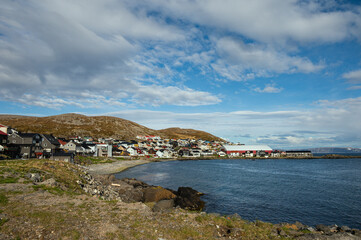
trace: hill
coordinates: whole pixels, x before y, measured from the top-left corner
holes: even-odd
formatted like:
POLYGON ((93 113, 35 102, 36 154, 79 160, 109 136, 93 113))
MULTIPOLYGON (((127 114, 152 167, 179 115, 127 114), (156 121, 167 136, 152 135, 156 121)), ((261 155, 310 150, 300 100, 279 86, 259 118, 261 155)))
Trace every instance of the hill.
POLYGON ((121 139, 128 140, 135 139, 137 135, 156 135, 165 138, 184 138, 210 140, 223 140, 206 132, 192 129, 171 128, 160 130, 151 129, 131 121, 120 118, 108 116, 93 116, 91 117, 78 114, 63 114, 59 115, 44 117, 36 117, 13 115, 0 115, 0 123, 11 127, 22 132, 35 132, 45 134, 52 134, 58 137, 81 136, 91 136, 96 138, 103 137, 111 137, 117 139, 121 139))

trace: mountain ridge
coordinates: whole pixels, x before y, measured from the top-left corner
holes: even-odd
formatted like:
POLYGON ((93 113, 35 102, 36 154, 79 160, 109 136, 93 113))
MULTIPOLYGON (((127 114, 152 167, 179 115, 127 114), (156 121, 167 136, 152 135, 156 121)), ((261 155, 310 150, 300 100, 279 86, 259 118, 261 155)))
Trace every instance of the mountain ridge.
POLYGON ((0 115, 0 124, 6 125, 22 132, 35 132, 45 134, 52 134, 58 137, 81 136, 91 136, 95 138, 106 137, 111 137, 117 139, 121 139, 128 140, 135 139, 137 135, 156 135, 165 138, 174 138, 179 139, 183 138, 200 139, 212 141, 214 140, 223 141, 222 139, 211 134, 203 131, 191 129, 184 129, 175 127, 158 130, 155 130, 144 126, 132 121, 121 118, 110 116, 89 116, 73 113, 64 114, 42 117, 38 117, 18 115, 0 115))

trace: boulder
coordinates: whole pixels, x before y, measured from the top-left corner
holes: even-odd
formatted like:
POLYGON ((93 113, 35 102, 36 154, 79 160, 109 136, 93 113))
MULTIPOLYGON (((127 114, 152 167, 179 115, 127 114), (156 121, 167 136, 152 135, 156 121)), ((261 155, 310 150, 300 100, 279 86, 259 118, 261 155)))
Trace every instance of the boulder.
POLYGON ((331 232, 330 227, 327 226, 323 224, 319 224, 315 226, 317 231, 321 231, 325 233, 329 233, 331 232))
POLYGON ((51 179, 48 179, 40 183, 40 184, 48 186, 53 187, 57 186, 58 184, 54 178, 49 178, 51 179))
POLYGON ((122 179, 122 181, 133 186, 135 188, 139 187, 144 188, 150 187, 149 186, 149 185, 145 183, 134 178, 126 178, 122 179))
POLYGON ((340 230, 341 228, 341 231, 347 232, 351 232, 351 228, 347 226, 341 226, 340 230))
POLYGON ((309 227, 306 225, 305 225, 298 221, 297 220, 294 224, 298 229, 299 230, 305 230, 309 227))
POLYGON ((196 211, 200 211, 204 208, 205 204, 205 202, 200 199, 200 195, 203 195, 190 187, 179 187, 177 193, 177 197, 175 201, 176 206, 179 206, 184 209, 192 210, 196 211))
POLYGON ((157 212, 168 211, 172 209, 173 209, 174 205, 174 199, 171 199, 167 200, 161 200, 154 205, 152 209, 154 211, 152 212, 157 212))
POLYGON ((172 199, 176 197, 177 196, 170 191, 161 187, 149 187, 151 188, 147 188, 143 189, 144 196, 143 199, 144 202, 157 202, 161 200, 168 199, 172 199))
POLYGON ((143 195, 144 197, 143 191, 139 189, 131 189, 133 190, 123 192, 123 193, 119 195, 122 201, 129 203, 134 202, 141 202, 143 199, 143 195))
POLYGON ((41 177, 39 173, 28 173, 26 176, 26 177, 34 182, 41 182, 41 177))

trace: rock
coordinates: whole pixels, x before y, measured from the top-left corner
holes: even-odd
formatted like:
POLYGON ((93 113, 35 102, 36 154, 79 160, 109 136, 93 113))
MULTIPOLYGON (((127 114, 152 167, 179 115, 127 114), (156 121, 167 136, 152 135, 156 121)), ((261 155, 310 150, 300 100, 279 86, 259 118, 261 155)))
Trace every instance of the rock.
POLYGON ((129 203, 134 202, 141 202, 143 199, 143 195, 144 197, 143 191, 139 189, 132 189, 127 191, 126 191, 120 194, 119 193, 119 197, 123 200, 122 201, 129 203))
POLYGON ((161 187, 151 187, 149 188, 145 188, 143 191, 144 195, 143 198, 144 202, 157 202, 161 200, 168 199, 172 199, 176 197, 172 192, 161 187))
POLYGON ((331 231, 329 227, 323 224, 319 224, 315 226, 317 231, 321 231, 325 233, 330 233, 331 231))
POLYGON ((278 228, 277 231, 278 235, 284 237, 288 235, 286 233, 283 229, 279 228, 278 228))
POLYGON ((41 177, 39 173, 29 173, 25 176, 34 182, 41 182, 41 177))
POLYGON ((58 185, 58 184, 54 178, 49 178, 51 179, 48 179, 40 183, 40 184, 53 187, 58 185))
POLYGON ((335 224, 329 227, 331 232, 334 233, 338 232, 340 228, 335 224))
POLYGON ((361 230, 356 229, 352 229, 351 232, 351 234, 357 236, 357 237, 361 238, 361 230))
POLYGON ((120 181, 122 181, 133 186, 135 188, 139 187, 144 188, 150 187, 149 185, 143 182, 133 178, 125 178, 120 181))
POLYGON ((152 212, 157 212, 168 211, 172 209, 173 209, 174 205, 174 199, 171 199, 167 200, 161 200, 154 205, 152 209, 154 211, 152 212))
POLYGON ((296 224, 288 224, 288 223, 283 226, 289 229, 298 230, 299 230, 296 224))
POLYGON ((346 232, 351 232, 351 228, 350 228, 347 226, 341 226, 340 230, 346 232))
POLYGON ((193 189, 189 187, 179 187, 177 193, 177 197, 175 201, 176 206, 180 206, 182 208, 190 210, 200 211, 204 208, 205 204, 205 202, 200 199, 200 193, 193 189))
POLYGON ((311 232, 315 232, 316 231, 314 227, 308 227, 305 229, 311 232))
POLYGON ((308 226, 301 223, 297 221, 293 224, 300 230, 305 230, 309 227, 308 226))

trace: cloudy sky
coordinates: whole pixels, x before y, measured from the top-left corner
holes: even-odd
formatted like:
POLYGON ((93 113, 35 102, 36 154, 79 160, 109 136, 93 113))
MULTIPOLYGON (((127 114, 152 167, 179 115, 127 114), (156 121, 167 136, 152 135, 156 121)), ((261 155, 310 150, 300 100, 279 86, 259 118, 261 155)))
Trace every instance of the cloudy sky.
POLYGON ((41 0, 2 0, 0 6, 0 114, 12 114, 46 116, 72 112, 88 115, 109 115, 128 119, 155 129, 171 127, 193 128, 203 130, 232 141, 250 144, 268 144, 274 148, 295 148, 328 146, 361 147, 361 4, 357 1, 309 0, 255 0, 251 1, 233 0, 101 0, 41 0))

